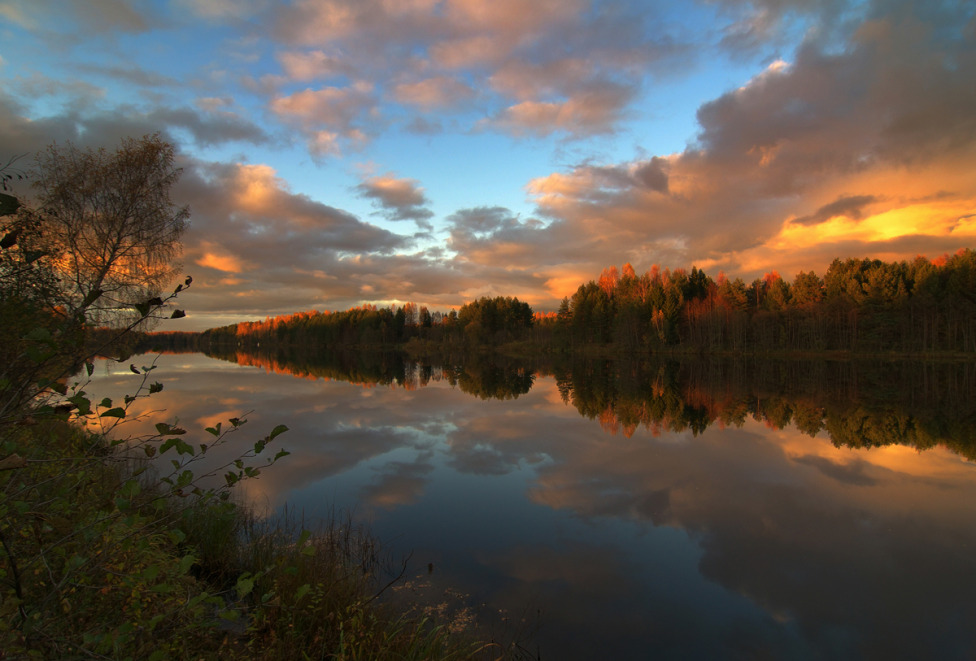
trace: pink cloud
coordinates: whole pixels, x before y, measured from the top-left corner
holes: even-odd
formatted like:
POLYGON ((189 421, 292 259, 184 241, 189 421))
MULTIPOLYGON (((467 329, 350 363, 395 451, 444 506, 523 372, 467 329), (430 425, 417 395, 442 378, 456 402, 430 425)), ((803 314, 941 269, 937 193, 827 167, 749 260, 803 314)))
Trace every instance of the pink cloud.
POLYGON ((393 91, 398 101, 427 110, 457 106, 474 96, 475 92, 470 86, 454 78, 443 76, 439 76, 412 83, 403 83, 396 86, 393 91))

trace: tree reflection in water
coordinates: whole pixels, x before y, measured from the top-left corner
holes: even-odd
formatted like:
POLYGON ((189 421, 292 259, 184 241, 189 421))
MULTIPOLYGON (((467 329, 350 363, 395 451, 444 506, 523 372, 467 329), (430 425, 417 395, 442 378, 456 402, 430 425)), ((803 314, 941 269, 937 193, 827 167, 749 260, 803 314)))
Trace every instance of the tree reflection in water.
POLYGON ((663 431, 700 433, 712 425, 740 427, 748 417, 780 430, 792 424, 811 437, 824 430, 837 447, 864 448, 901 444, 922 450, 941 445, 968 459, 976 461, 976 365, 970 362, 852 361, 794 361, 758 359, 634 361, 586 360, 555 362, 535 361, 529 364, 518 359, 489 354, 462 356, 442 365, 413 361, 395 352, 323 352, 299 357, 281 349, 273 353, 207 354, 215 358, 312 379, 333 379, 366 386, 383 385, 414 389, 442 380, 479 399, 512 399, 529 392, 537 376, 554 376, 561 396, 587 418, 598 420, 605 431, 630 437, 639 426, 658 434, 663 431))

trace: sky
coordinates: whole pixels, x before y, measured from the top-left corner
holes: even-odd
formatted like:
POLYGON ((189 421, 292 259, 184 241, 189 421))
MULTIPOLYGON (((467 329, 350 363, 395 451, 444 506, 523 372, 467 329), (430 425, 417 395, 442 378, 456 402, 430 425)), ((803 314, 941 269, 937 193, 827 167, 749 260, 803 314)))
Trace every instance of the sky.
POLYGON ((113 149, 121 138, 157 132, 176 146, 182 176, 171 196, 192 211, 181 261, 194 286, 178 300, 189 316, 159 330, 192 330, 306 310, 343 310, 366 303, 384 306, 413 302, 442 312, 484 296, 514 296, 545 312, 608 266, 698 268, 748 281, 774 270, 790 281, 800 271, 824 272, 834 258, 931 259, 976 245, 976 8, 970 0, 533 0, 0 0, 0 164, 20 155, 19 167, 52 142, 113 149))

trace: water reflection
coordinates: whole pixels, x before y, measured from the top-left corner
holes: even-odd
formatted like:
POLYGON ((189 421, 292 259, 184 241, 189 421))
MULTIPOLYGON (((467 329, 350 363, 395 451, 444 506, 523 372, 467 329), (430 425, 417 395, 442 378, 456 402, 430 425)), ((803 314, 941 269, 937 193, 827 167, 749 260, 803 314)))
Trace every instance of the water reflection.
MULTIPOLYGON (((972 658, 976 646, 971 624, 976 613, 976 476, 973 463, 972 366, 885 366, 872 374, 850 364, 673 363, 623 366, 603 361, 556 367, 474 359, 448 368, 412 364, 395 356, 341 357, 295 370, 312 379, 294 379, 284 360, 261 359, 261 369, 191 355, 162 357, 158 374, 167 387, 151 404, 197 428, 250 409, 254 436, 283 421, 293 429, 280 440, 294 454, 249 486, 251 496, 274 511, 286 502, 309 517, 328 514, 332 507, 350 508, 396 551, 411 551, 420 574, 433 562, 427 594, 459 589, 487 627, 524 622, 542 658, 972 658)), ((122 389, 133 374, 103 374, 96 387, 122 389)))

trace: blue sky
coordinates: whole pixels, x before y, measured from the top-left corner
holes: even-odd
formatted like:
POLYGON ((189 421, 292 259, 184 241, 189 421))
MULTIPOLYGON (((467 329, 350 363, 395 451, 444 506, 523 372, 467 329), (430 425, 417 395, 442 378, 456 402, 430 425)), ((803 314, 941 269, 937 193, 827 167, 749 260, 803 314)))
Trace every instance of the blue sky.
POLYGON ((689 2, 570 0, 249 0, 68 1, 0 0, 0 158, 35 152, 54 141, 112 148, 120 138, 158 131, 177 145, 184 174, 173 196, 192 208, 182 262, 196 284, 180 301, 190 315, 180 328, 196 328, 306 309, 343 309, 363 303, 407 302, 448 310, 482 295, 516 295, 545 311, 608 265, 698 267, 750 280, 774 269, 789 279, 800 270, 824 271, 834 257, 929 258, 974 245, 976 208, 976 23, 972 4, 964 1, 720 0, 689 2))

